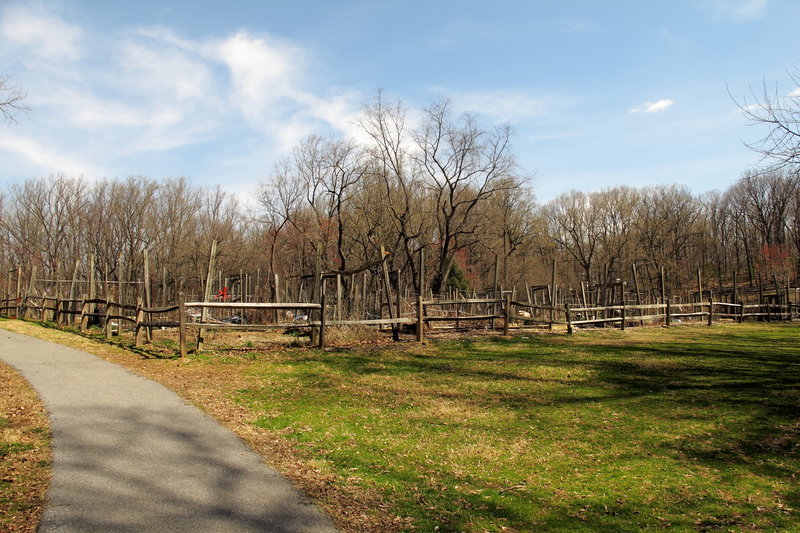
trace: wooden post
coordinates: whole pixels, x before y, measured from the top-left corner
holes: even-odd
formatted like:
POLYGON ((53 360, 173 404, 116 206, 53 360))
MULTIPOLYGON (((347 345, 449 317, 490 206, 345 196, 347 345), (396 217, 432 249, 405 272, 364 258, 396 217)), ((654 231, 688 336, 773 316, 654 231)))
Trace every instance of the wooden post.
MULTIPOLYGON (((147 249, 143 249, 144 276, 144 306, 148 308, 152 307, 151 288, 151 284, 149 266, 149 254, 147 249)), ((152 329, 148 326, 145 330, 147 343, 152 340, 152 329)))
POLYGON ((87 329, 89 316, 88 318, 87 314, 89 311, 89 305, 86 301, 87 299, 85 293, 83 299, 81 303, 81 311, 79 323, 79 330, 84 333, 87 329))
POLYGON ((507 336, 509 335, 511 316, 511 293, 506 293, 504 300, 504 322, 503 335, 507 336))
POLYGON ((698 296, 698 302, 702 302, 703 289, 701 273, 701 269, 698 268, 697 271, 698 296))
MULTIPOLYGON (((212 285, 214 277, 217 245, 217 241, 213 239, 210 253, 203 301, 208 302, 211 297, 212 285)), ((203 334, 204 332, 202 328, 198 328, 196 353, 199 353, 202 349, 204 339, 203 334)), ((203 306, 201 313, 201 322, 206 323, 208 319, 208 309, 203 306)))
POLYGON ((713 299, 709 296, 708 303, 709 308, 708 311, 708 327, 712 326, 713 322, 713 299))
MULTIPOLYGON (((382 245, 380 249, 382 260, 381 264, 383 273, 384 287, 386 295, 386 300, 390 319, 395 319, 393 305, 393 301, 388 269, 387 260, 388 254, 382 245)), ((392 335, 394 341, 399 341, 399 330, 397 322, 392 322, 392 335)))
POLYGON ((418 294, 417 297, 417 342, 423 343, 424 339, 424 311, 423 298, 422 294, 418 294))
POLYGON ((625 332, 626 324, 626 305, 624 297, 624 293, 623 292, 623 297, 621 305, 621 316, 622 320, 621 325, 621 330, 625 332))
POLYGON ((735 269, 733 272, 733 303, 735 303, 739 301, 738 296, 737 273, 735 269))
POLYGON ((666 327, 670 327, 671 325, 671 303, 670 298, 666 298, 666 312, 665 323, 666 327))
POLYGON ((106 302, 105 318, 104 322, 105 326, 105 336, 106 340, 110 340, 112 337, 111 321, 109 320, 109 316, 111 316, 112 303, 109 299, 106 302))
POLYGON ((60 297, 57 293, 54 305, 52 320, 56 325, 60 324, 60 318, 61 312, 60 314, 61 301, 60 297))
POLYGON ((666 287, 665 270, 662 265, 660 268, 660 285, 661 299, 663 304, 667 300, 666 287))
POLYGON ((145 314, 142 307, 143 302, 141 296, 137 298, 135 325, 134 323, 134 346, 139 348, 142 344, 142 328, 140 325, 145 320, 145 314))
POLYGON ((187 355, 186 342, 186 315, 185 298, 183 292, 178 293, 179 307, 179 347, 181 360, 185 360, 187 355))
POLYGON ((123 269, 122 254, 118 258, 118 270, 117 274, 118 278, 118 303, 125 304, 124 291, 123 273, 123 269))
POLYGON ((322 291, 320 300, 320 304, 321 308, 320 311, 319 332, 318 337, 319 345, 319 349, 325 349, 325 339, 326 317, 326 299, 325 282, 323 278, 322 285, 322 291))
MULTIPOLYGON (((571 335, 572 333, 573 335, 573 328, 572 324, 570 307, 569 302, 565 303, 565 310, 567 326, 567 333, 571 335)), ((551 325, 552 327, 552 322, 551 325)))
POLYGON ((341 320, 342 316, 342 308, 343 292, 342 277, 340 273, 336 273, 336 289, 337 295, 335 311, 335 316, 337 320, 341 320))
POLYGON ((741 301, 739 301, 740 306, 740 310, 739 323, 743 323, 744 321, 744 303, 741 301))
POLYGON ((80 260, 76 260, 75 267, 73 271, 73 275, 70 287, 69 298, 71 300, 75 298, 75 293, 77 281, 78 273, 80 265, 80 260))
POLYGON ((425 252, 424 247, 419 247, 419 256, 418 279, 418 293, 420 296, 424 295, 425 289, 425 252))

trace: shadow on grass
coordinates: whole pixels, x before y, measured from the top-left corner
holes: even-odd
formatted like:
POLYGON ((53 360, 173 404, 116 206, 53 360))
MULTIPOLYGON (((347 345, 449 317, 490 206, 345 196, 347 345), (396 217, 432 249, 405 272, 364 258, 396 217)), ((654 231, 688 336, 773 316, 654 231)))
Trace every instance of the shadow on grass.
MULTIPOLYGON (((800 507, 800 495, 795 481, 800 461, 800 355, 797 326, 759 326, 719 328, 685 327, 634 334, 606 332, 581 335, 443 342, 431 350, 310 352, 289 364, 314 365, 313 371, 297 375, 312 388, 345 376, 374 378, 384 376, 415 384, 413 394, 467 402, 482 411, 500 407, 521 419, 535 415, 542 407, 571 408, 583 413, 609 409, 652 418, 683 430, 659 441, 651 452, 689 465, 710 468, 724 478, 746 473, 773 481, 783 487, 774 497, 792 509, 800 507), (690 427, 695 420, 703 425, 702 436, 690 427)), ((640 521, 636 509, 610 509, 609 501, 587 501, 583 508, 559 508, 541 524, 543 530, 590 530, 626 531, 639 529, 626 527, 625 521, 640 521)), ((747 525, 738 523, 734 512, 719 512, 693 522, 683 522, 680 527, 702 530, 747 525)), ((490 503, 461 495, 468 507, 484 505, 491 516, 518 522, 523 519, 499 498, 490 503)), ((668 528, 651 516, 641 519, 647 528, 668 528)), ((772 513, 773 524, 790 524, 793 517, 772 513)), ((704 505, 725 507, 726 502, 706 494, 704 505)), ((453 517, 439 516, 439 522, 459 524, 458 512, 453 517)), ((746 513, 759 514, 755 505, 743 504, 746 513)), ((368 394, 363 401, 375 401, 368 394)))

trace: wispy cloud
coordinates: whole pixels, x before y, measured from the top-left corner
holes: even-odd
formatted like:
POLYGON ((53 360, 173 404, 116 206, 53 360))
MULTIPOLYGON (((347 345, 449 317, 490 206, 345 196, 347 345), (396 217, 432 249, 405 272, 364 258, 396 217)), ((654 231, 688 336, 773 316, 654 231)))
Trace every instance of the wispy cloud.
POLYGON ((10 5, 4 10, 0 26, 0 37, 6 44, 6 48, 24 49, 28 54, 40 59, 55 61, 62 60, 77 60, 82 54, 80 42, 83 33, 77 26, 66 23, 54 14, 48 11, 42 6, 36 4, 30 5, 10 5))
POLYGON ((553 98, 535 95, 524 91, 516 90, 457 91, 443 87, 435 87, 430 90, 439 95, 451 98, 455 107, 460 110, 484 115, 497 122, 514 122, 543 116, 551 112, 557 105, 553 98))
POLYGON ((630 109, 629 113, 645 113, 649 114, 662 112, 674 105, 674 101, 670 99, 662 99, 654 102, 647 101, 643 104, 630 109))
MULTIPOLYGON (((71 23, 40 5, 13 4, 0 9, 0 63, 5 71, 21 72, 14 81, 26 87, 29 102, 34 109, 34 119, 23 125, 32 140, 3 141, 0 148, 47 172, 82 168, 88 172, 115 167, 115 161, 137 154, 154 154, 205 143, 216 138, 240 138, 239 153, 226 153, 232 160, 253 154, 286 151, 311 132, 328 130, 346 132, 352 129, 361 99, 348 90, 319 94, 308 88, 310 73, 305 49, 295 44, 266 35, 240 30, 223 37, 188 39, 163 26, 134 28, 106 36, 71 23), (47 145, 47 135, 71 157, 47 157, 41 147, 47 145), (91 51, 99 46, 102 55, 91 51)), ((202 157, 215 157, 205 152, 202 157)))
POLYGON ((739 23, 751 21, 759 19, 764 16, 768 5, 768 0, 702 0, 700 4, 702 8, 710 12, 713 18, 719 21, 739 23))

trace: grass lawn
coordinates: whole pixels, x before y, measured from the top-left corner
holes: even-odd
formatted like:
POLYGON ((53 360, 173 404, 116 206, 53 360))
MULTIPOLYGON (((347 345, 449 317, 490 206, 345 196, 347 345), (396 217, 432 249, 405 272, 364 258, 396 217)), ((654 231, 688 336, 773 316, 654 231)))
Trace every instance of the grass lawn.
POLYGON ((164 382, 206 408, 263 453, 321 501, 345 530, 488 531, 800 531, 800 328, 793 324, 733 324, 586 332, 573 335, 522 335, 511 338, 488 337, 415 344, 331 349, 242 349, 196 355, 185 364, 133 355, 104 355, 164 382), (381 514, 381 527, 366 527, 366 517, 381 514))
POLYGON ((633 531, 642 529, 713 530, 799 530, 800 488, 800 331, 796 326, 734 325, 608 332, 452 341, 421 348, 265 354, 246 367, 252 383, 234 395, 258 416, 254 424, 279 432, 298 443, 299 452, 341 483, 357 483, 381 492, 397 514, 421 531, 633 531))

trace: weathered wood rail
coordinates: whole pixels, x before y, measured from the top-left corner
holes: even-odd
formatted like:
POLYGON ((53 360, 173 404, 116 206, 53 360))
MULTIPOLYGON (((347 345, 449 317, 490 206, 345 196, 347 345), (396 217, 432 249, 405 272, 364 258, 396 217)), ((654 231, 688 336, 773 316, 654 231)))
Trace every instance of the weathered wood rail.
POLYGON ((800 304, 764 304, 746 305, 721 302, 667 303, 592 307, 550 306, 512 301, 510 293, 503 298, 426 300, 418 296, 414 316, 359 320, 329 320, 324 294, 319 303, 303 302, 272 303, 268 302, 180 302, 176 305, 146 308, 140 301, 134 306, 103 299, 72 299, 33 295, 20 298, 0 299, 0 316, 52 322, 60 326, 76 326, 86 332, 92 320, 103 327, 107 339, 123 333, 122 323, 129 323, 135 347, 150 341, 154 329, 177 328, 179 333, 179 351, 182 358, 186 357, 188 332, 191 328, 198 331, 197 351, 202 349, 202 330, 226 329, 231 330, 262 330, 294 328, 309 328, 316 336, 315 345, 325 348, 327 327, 349 325, 384 326, 415 325, 417 341, 424 341, 425 333, 443 329, 469 329, 480 323, 485 328, 497 329, 496 321, 501 321, 503 334, 509 335, 511 329, 523 329, 533 325, 550 327, 561 326, 571 335, 576 328, 611 325, 622 329, 651 322, 662 322, 666 327, 683 318, 702 320, 710 326, 721 319, 743 322, 747 319, 789 321, 800 317, 800 304), (242 313, 246 310, 274 311, 274 320, 251 324, 211 319, 210 310, 223 310, 242 313), (287 321, 279 311, 305 311, 307 319, 287 321))

